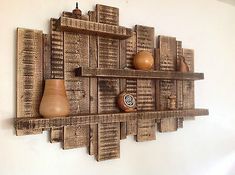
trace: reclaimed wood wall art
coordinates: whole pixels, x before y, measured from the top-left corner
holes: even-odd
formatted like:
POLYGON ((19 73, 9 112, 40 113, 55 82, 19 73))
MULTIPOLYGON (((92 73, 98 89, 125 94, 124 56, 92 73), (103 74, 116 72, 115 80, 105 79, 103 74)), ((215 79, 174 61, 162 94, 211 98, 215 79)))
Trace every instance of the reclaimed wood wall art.
POLYGON ((46 130, 50 130, 50 139, 51 143, 61 142, 64 149, 87 147, 90 155, 94 155, 97 161, 111 159, 120 157, 120 140, 130 135, 135 136, 137 142, 156 140, 156 131, 164 132, 175 131, 183 126, 183 120, 209 114, 208 109, 196 109, 194 102, 194 80, 204 79, 203 73, 194 73, 194 50, 182 48, 182 42, 173 37, 165 36, 159 36, 155 38, 155 31, 153 27, 138 25, 133 29, 119 26, 119 8, 111 7, 97 4, 95 11, 89 11, 88 15, 82 15, 78 9, 73 12, 63 12, 60 19, 50 19, 50 34, 45 34, 41 31, 21 28, 17 28, 17 117, 15 121, 16 135, 39 134, 46 130), (70 107, 70 117, 42 118, 39 113, 39 106, 42 96, 45 79, 64 79, 66 92, 70 107), (136 70, 133 66, 133 57, 141 51, 148 51, 154 57, 154 67, 150 70, 136 70), (120 110, 117 104, 117 96, 123 92, 128 93, 136 103, 136 109, 128 113, 120 110), (182 56, 188 72, 180 71, 180 65, 182 68, 182 56), (156 38, 156 46, 153 45, 156 38))

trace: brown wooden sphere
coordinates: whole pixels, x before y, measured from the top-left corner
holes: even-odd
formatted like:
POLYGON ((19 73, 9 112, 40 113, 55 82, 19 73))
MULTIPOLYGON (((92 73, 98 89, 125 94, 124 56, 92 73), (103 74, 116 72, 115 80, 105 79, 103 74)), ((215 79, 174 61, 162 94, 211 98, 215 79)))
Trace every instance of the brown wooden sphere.
POLYGON ((147 51, 141 51, 139 52, 135 55, 133 60, 133 64, 136 69, 143 70, 149 70, 153 67, 154 61, 153 57, 151 53, 147 51))
POLYGON ((118 104, 119 108, 126 112, 131 112, 136 111, 136 101, 134 97, 133 95, 132 97, 132 95, 125 92, 121 93, 118 97, 118 104))

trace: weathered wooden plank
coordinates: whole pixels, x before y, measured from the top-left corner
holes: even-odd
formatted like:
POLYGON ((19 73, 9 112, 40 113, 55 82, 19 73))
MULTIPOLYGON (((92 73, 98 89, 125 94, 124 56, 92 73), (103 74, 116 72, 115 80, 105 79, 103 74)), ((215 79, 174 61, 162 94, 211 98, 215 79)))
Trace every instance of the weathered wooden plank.
MULTIPOLYGON (((194 82, 192 81, 183 81, 182 85, 183 87, 183 109, 193 109, 195 107, 194 98, 194 82)), ((190 49, 183 49, 183 55, 187 64, 189 68, 189 72, 194 72, 194 50, 190 49)), ((184 119, 188 120, 192 120, 195 118, 193 117, 189 117, 184 119)))
POLYGON ((57 26, 61 31, 72 32, 80 33, 85 34, 103 36, 101 37, 106 37, 120 39, 126 39, 132 36, 132 29, 123 27, 122 26, 118 26, 107 24, 97 23, 99 22, 86 21, 78 19, 69 18, 65 17, 61 17, 58 22, 58 26, 57 26))
MULTIPOLYGON (((43 69, 42 63, 43 61, 43 35, 42 31, 19 28, 17 30, 17 90, 17 118, 28 117, 39 117, 39 108, 40 102, 42 95, 43 69)), ((43 131, 40 129, 33 129, 31 130, 16 130, 16 134, 19 135, 38 134, 43 131)))
POLYGON ((107 24, 114 25, 118 26, 119 24, 119 9, 115 7, 108 6, 99 4, 97 4, 96 7, 97 18, 97 22, 107 24))
MULTIPOLYGON (((89 66, 89 36, 84 34, 78 34, 74 33, 64 32, 64 73, 65 85, 66 91, 70 106, 70 113, 73 115, 80 114, 89 113, 90 109, 89 110, 90 102, 89 104, 90 99, 89 88, 89 78, 80 77, 75 79, 74 69, 78 66, 89 66)), ((89 141, 87 142, 89 131, 89 125, 85 125, 81 128, 77 127, 79 128, 74 127, 70 128, 68 127, 64 129, 64 145, 65 149, 86 146, 88 146, 89 141), (73 135, 66 136, 66 131, 72 131, 76 130, 76 135, 72 136, 73 135), (74 142, 71 141, 70 138, 74 138, 74 142), (70 137, 67 139, 65 138, 70 137)), ((68 132, 68 134, 72 134, 74 132, 68 132)))
POLYGON ((63 149, 69 149, 81 147, 85 147, 89 145, 89 129, 88 125, 81 125, 79 126, 65 126, 64 129, 64 136, 63 149))
POLYGON ((133 70, 129 69, 105 68, 96 68, 84 67, 80 67, 75 69, 75 72, 76 76, 89 77, 95 77, 114 78, 123 78, 132 79, 130 80, 130 84, 134 84, 133 80, 138 78, 139 79, 155 79, 166 80, 164 79, 171 80, 193 80, 191 81, 204 79, 204 74, 202 73, 191 73, 173 72, 155 71, 151 71, 133 70))
MULTIPOLYGON (((126 56, 125 54, 126 62, 126 69, 121 71, 125 71, 128 69, 132 69, 134 68, 132 62, 133 62, 133 58, 137 51, 136 48, 136 32, 134 32, 133 36, 124 41, 126 41, 126 56)), ((137 80, 135 79, 126 79, 126 92, 134 96, 135 99, 137 99, 137 80)), ((126 131, 127 129, 127 135, 137 135, 137 120, 127 121, 126 131)), ((127 78, 126 76, 124 77, 127 78)), ((120 68, 122 68, 121 66, 120 68)), ((126 75, 128 74, 124 74, 126 75)), ((121 58, 121 55, 120 56, 121 58)))
POLYGON ((57 30, 56 28, 56 24, 57 20, 52 18, 50 21, 50 25, 51 43, 51 78, 62 79, 64 78, 64 62, 63 43, 64 45, 63 38, 63 32, 57 30))
POLYGON ((51 77, 51 43, 50 39, 51 41, 50 35, 46 34, 44 34, 43 37, 43 47, 44 51, 43 53, 44 61, 43 66, 44 64, 43 70, 44 68, 44 80, 46 79, 50 79, 51 77))
MULTIPOLYGON (((137 80, 137 110, 140 111, 152 111, 156 110, 155 106, 156 102, 155 97, 155 81, 151 80, 143 79, 144 80, 138 79, 137 80)), ((149 27, 137 25, 135 28, 136 32, 136 37, 137 53, 144 50, 150 52, 154 57, 154 29, 153 27, 149 27)), ((156 139, 155 132, 156 131, 155 124, 155 120, 142 120, 140 118, 137 122, 137 138, 136 136, 137 141, 145 141, 154 140, 156 139)))
POLYGON ((98 125, 98 150, 97 161, 119 158, 120 156, 120 123, 102 123, 98 125))
MULTIPOLYGON (((89 67, 93 68, 97 68, 98 55, 97 54, 97 36, 91 35, 89 37, 89 67)), ((97 102, 98 104, 97 95, 97 78, 90 78, 90 112, 91 114, 95 114, 98 113, 98 107, 97 102)), ((97 155, 98 145, 98 125, 96 124, 94 125, 90 125, 90 135, 89 154, 92 155, 97 155)), ((96 15, 95 11, 90 11, 89 14, 89 20, 92 21, 96 21, 96 15)))
POLYGON ((62 142, 63 140, 63 136, 64 132, 63 127, 58 127, 60 128, 51 128, 50 131, 50 141, 51 143, 62 142))
MULTIPOLYGON (((124 40, 120 40, 119 53, 119 68, 122 69, 126 68, 126 41, 124 40)), ((120 139, 126 139, 127 135, 127 123, 125 122, 121 122, 120 125, 120 139)), ((126 91, 126 79, 122 78, 123 79, 119 79, 120 91, 121 94, 123 92, 126 91)))
MULTIPOLYGON (((96 157, 97 161, 111 159, 120 157, 120 123, 110 123, 104 124, 102 123, 98 125, 98 153, 96 157), (113 138, 111 138, 110 133, 115 133, 113 137, 114 140, 109 140, 113 138), (108 146, 111 144, 111 147, 108 146)), ((120 91, 120 86, 119 79, 98 78, 98 113, 108 113, 119 112, 119 107, 118 109, 116 99, 120 91)), ((120 43, 118 39, 98 37, 98 68, 119 68, 119 59, 120 43)), ((110 23, 115 25, 118 24, 118 12, 112 7, 96 5, 97 22, 102 23, 106 23, 104 24, 110 23), (111 18, 108 20, 102 16, 106 15, 111 18), (109 14, 112 13, 112 16, 109 14), (110 22, 113 21, 113 23, 110 22)), ((113 30, 114 34, 118 31, 113 30)), ((107 25, 103 27, 108 27, 107 25)))
MULTIPOLYGON (((177 90, 176 94, 177 104, 177 109, 183 109, 183 81, 179 80, 177 80, 177 90)), ((177 59, 176 57, 177 65, 177 70, 179 70, 181 62, 182 50, 182 43, 181 41, 177 41, 177 59)), ((182 128, 183 126, 183 118, 178 118, 178 128, 182 128)))
POLYGON ((187 110, 177 110, 155 111, 144 111, 140 112, 124 113, 120 113, 98 114, 84 114, 67 117, 62 117, 54 118, 50 119, 38 117, 36 118, 16 118, 15 124, 15 128, 18 130, 44 129, 47 129, 55 127, 56 128, 66 126, 72 126, 92 124, 106 123, 119 122, 124 122, 139 119, 154 119, 158 120, 164 118, 177 118, 195 116, 199 116, 208 115, 209 111, 206 109, 189 109, 187 110))
MULTIPOLYGON (((163 36, 159 36, 158 43, 159 41, 159 70, 162 71, 176 71, 177 69, 176 59, 177 57, 176 38, 172 37, 163 36)), ((156 93, 160 96, 156 98, 160 99, 159 100, 158 106, 158 110, 164 110, 168 109, 168 99, 170 95, 172 95, 176 96, 176 81, 174 80, 160 80, 159 83, 159 93, 156 93)), ((176 126, 178 121, 175 119, 163 119, 165 120, 161 120, 159 129, 161 132, 174 131, 178 128, 174 126, 176 126)))

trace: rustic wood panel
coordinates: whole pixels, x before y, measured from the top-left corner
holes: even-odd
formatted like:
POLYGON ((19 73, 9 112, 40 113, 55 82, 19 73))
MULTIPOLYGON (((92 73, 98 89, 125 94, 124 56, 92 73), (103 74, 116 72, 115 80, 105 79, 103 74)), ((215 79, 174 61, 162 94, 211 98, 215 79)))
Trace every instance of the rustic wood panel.
MULTIPOLYGON (((183 81, 183 109, 191 109, 195 108, 194 97, 194 81, 183 81)), ((189 68, 190 73, 191 72, 194 72, 194 50, 190 49, 183 49, 183 55, 185 58, 185 60, 189 68)), ((184 118, 187 120, 191 120, 195 118, 193 117, 184 118)))
MULTIPOLYGON (((98 113, 98 102, 97 98, 98 96, 97 91, 98 87, 97 82, 97 78, 90 78, 90 112, 91 114, 95 114, 98 113)), ((91 35, 89 37, 89 67, 93 68, 97 68, 98 64, 97 63, 98 59, 97 50, 97 36, 91 35)), ((89 154, 92 155, 97 155, 98 145, 98 125, 96 124, 94 125, 90 125, 90 135, 89 154)), ((96 21, 96 15, 95 11, 90 11, 89 14, 89 20, 92 21, 96 21)))
POLYGON ((119 9, 115 7, 106 6, 106 5, 97 4, 96 6, 97 22, 107 24, 114 25, 118 26, 119 24, 119 9))
POLYGON ((58 28, 60 28, 61 31, 74 32, 79 33, 92 35, 96 35, 104 37, 120 39, 126 39, 132 36, 132 31, 131 29, 120 26, 118 26, 107 24, 102 24, 101 21, 99 23, 97 22, 86 21, 78 19, 69 18, 65 17, 61 17, 59 20, 58 25, 59 23, 58 28))
POLYGON ((99 161, 118 158, 120 157, 120 123, 102 123, 98 125, 98 151, 97 160, 99 161))
POLYGON ((63 149, 70 149, 75 148, 88 146, 89 144, 89 129, 88 125, 80 125, 78 126, 68 126, 64 127, 64 136, 63 149))
MULTIPOLYGON (((177 98, 177 109, 183 109, 183 81, 179 80, 177 80, 177 94, 176 92, 177 98)), ((182 52, 183 51, 182 48, 182 43, 181 41, 177 41, 177 59, 176 57, 177 61, 176 59, 177 63, 177 68, 179 71, 181 60, 181 56, 183 55, 182 52)), ((178 118, 178 128, 182 128, 183 126, 183 120, 185 119, 181 118, 178 118)))
MULTIPOLYGON (((120 123, 111 123, 107 124, 108 128, 105 124, 98 124, 98 149, 97 160, 103 160, 117 158, 119 157, 120 147, 120 123), (109 134, 113 132, 119 135, 115 136, 115 141, 110 141, 110 138, 109 134), (107 149, 104 147, 109 146, 107 145, 112 144, 112 147, 107 149)), ((116 100, 117 97, 120 92, 120 88, 119 79, 98 78, 98 113, 112 113, 119 112, 119 108, 117 107, 116 100)), ((119 68, 119 59, 120 43, 118 39, 98 37, 98 68, 119 68)), ((115 11, 113 7, 96 5, 97 22, 102 23, 106 23, 104 24, 111 23, 113 20, 112 24, 118 24, 119 18, 115 18, 118 16, 118 11, 115 11), (106 12, 110 19, 104 18, 101 16, 106 14, 106 12), (112 16, 109 15, 112 14, 112 16)))
POLYGON ((44 72, 43 76, 44 74, 44 80, 46 79, 50 79, 51 77, 51 40, 50 35, 46 34, 44 34, 43 37, 43 50, 44 48, 43 57, 44 58, 43 61, 44 61, 43 66, 44 66, 43 68, 44 72))
POLYGON ((63 38, 63 32, 57 30, 56 28, 56 24, 57 20, 52 18, 50 21, 50 25, 51 41, 51 78, 62 79, 64 78, 64 62, 63 43, 64 45, 63 38))
MULTIPOLYGON (((75 79, 74 69, 79 66, 89 66, 89 36, 84 34, 79 34, 67 32, 64 32, 64 72, 65 86, 67 95, 70 105, 70 112, 72 115, 88 113, 90 112, 89 105, 90 107, 89 98, 90 100, 89 87, 89 78, 80 77, 75 79)), ((70 128, 68 127, 64 129, 64 148, 66 149, 80 147, 84 146, 88 146, 89 141, 85 140, 88 139, 87 134, 89 134, 89 125, 85 125, 81 127, 74 127, 70 128), (72 136, 72 132, 67 132, 71 135, 66 136, 66 131, 72 131, 76 130, 76 135, 72 136), (71 138, 75 138, 73 143, 71 138), (65 138, 70 137, 67 139, 65 138)))
POLYGON ((206 109, 190 109, 186 110, 177 110, 155 111, 144 111, 140 112, 124 113, 102 114, 89 114, 79 115, 67 117, 61 117, 49 119, 45 118, 17 118, 15 122, 15 125, 16 129, 21 130, 42 129, 48 129, 54 127, 56 128, 66 126, 72 126, 92 124, 107 123, 120 122, 124 122, 139 119, 154 119, 158 120, 164 118, 178 118, 190 116, 199 116, 208 115, 209 111, 206 109))
MULTIPOLYGON (((17 30, 17 90, 17 118, 28 117, 39 117, 39 109, 40 101, 42 96, 43 68, 43 35, 42 31, 19 28, 17 30)), ((19 135, 38 134, 42 132, 42 130, 38 130, 32 129, 34 130, 16 130, 16 134, 19 135)))
MULTIPOLYGON (((155 81, 151 80, 143 80, 137 79, 137 110, 140 111, 152 111, 156 110, 155 106, 156 102, 155 97, 155 81)), ((154 28, 150 27, 142 26, 138 25, 135 27, 136 33, 136 39, 137 53, 144 50, 150 52, 154 57, 154 28)), ((156 130, 155 125, 155 121, 153 120, 138 120, 137 129, 137 141, 143 141, 154 140, 156 139, 155 132, 156 130)))
MULTIPOLYGON (((126 67, 126 41, 124 40, 120 40, 119 53, 119 65, 120 63, 119 68, 121 69, 125 69, 126 67)), ((127 123, 125 122, 121 122, 120 125, 120 139, 126 139, 127 135, 127 123)), ((120 91, 121 94, 123 92, 126 91, 126 79, 122 78, 123 79, 119 79, 120 91)))
MULTIPOLYGON (((177 63, 176 65, 177 57, 176 38, 172 37, 163 36, 159 36, 158 43, 159 41, 159 70, 162 71, 176 71, 177 69, 177 63)), ((168 98, 171 94, 176 96, 176 81, 174 80, 160 80, 159 82, 159 86, 158 99, 158 110, 167 110, 168 108, 167 104, 168 98)), ((173 131, 177 130, 177 125, 178 121, 175 119, 165 119, 161 121, 159 129, 162 132, 173 131), (166 127, 164 129, 164 126, 168 126, 166 127)))
POLYGON ((51 143, 62 142, 63 141, 64 127, 61 127, 57 128, 51 128, 50 131, 50 141, 51 143))

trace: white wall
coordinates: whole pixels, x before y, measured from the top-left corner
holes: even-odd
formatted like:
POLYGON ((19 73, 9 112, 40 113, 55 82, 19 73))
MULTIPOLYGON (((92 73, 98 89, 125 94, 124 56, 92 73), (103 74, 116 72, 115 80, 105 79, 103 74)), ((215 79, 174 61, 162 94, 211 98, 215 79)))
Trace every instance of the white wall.
POLYGON ((199 175, 235 175, 235 112, 234 108, 235 102, 235 67, 235 7, 231 0, 160 0, 147 0, 143 1, 133 0, 79 0, 80 8, 85 12, 93 8, 96 3, 120 7, 120 24, 129 27, 139 24, 154 26, 157 34, 174 36, 183 41, 183 47, 195 48, 195 67, 196 71, 205 73, 205 80, 196 82, 196 106, 210 109, 210 117, 199 117, 194 121, 188 121, 184 123, 184 128, 172 133, 157 133, 157 141, 136 143, 132 137, 121 141, 121 159, 107 161, 98 163, 86 153, 86 149, 62 150, 59 144, 50 144, 46 132, 42 135, 15 137, 12 121, 15 116, 15 48, 16 44, 15 37, 17 27, 22 27, 42 30, 47 33, 48 31, 49 18, 58 17, 63 10, 73 10, 75 1, 71 0, 39 0, 35 1, 27 0, 0 0, 1 27, 0 38, 0 115, 0 175, 30 175, 55 174, 60 175, 65 174, 74 175, 81 174, 92 175, 96 174, 111 175, 199 175))

